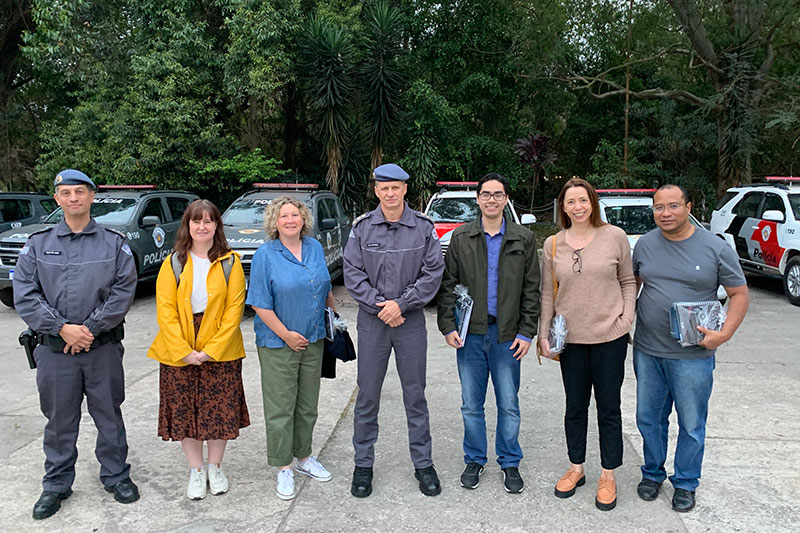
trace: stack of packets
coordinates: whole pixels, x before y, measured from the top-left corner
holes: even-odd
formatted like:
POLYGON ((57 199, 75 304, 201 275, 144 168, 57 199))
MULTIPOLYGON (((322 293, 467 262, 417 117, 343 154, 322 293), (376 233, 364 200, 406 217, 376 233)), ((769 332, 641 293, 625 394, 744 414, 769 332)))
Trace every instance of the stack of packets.
POLYGON ((566 319, 563 315, 559 314, 552 318, 548 337, 549 347, 552 354, 559 354, 565 349, 568 331, 566 319))
POLYGON ((710 330, 721 330, 727 316, 725 310, 719 301, 699 301, 697 302, 674 302, 670 308, 670 320, 671 336, 677 340, 684 347, 698 345, 705 335, 697 329, 698 325, 710 330))
POLYGON ((457 284, 454 289, 456 299, 454 312, 455 316, 456 328, 460 337, 464 342, 466 339, 470 319, 474 303, 473 299, 468 293, 468 288, 461 284, 457 284))

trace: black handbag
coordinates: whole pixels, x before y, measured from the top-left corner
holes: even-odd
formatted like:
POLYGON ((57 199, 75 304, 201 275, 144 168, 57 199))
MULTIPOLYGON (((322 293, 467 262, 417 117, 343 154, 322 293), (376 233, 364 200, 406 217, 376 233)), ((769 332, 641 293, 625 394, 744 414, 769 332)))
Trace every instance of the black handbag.
POLYGON ((344 330, 342 331, 336 331, 332 340, 325 339, 324 344, 321 377, 331 379, 336 378, 336 359, 346 362, 351 361, 356 359, 356 353, 354 345, 348 332, 344 330))

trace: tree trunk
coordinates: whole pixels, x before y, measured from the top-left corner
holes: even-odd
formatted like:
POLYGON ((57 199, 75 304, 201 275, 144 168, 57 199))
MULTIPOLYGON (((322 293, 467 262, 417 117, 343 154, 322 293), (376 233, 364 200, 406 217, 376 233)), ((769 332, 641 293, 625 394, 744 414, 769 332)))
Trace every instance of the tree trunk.
POLYGON ((286 95, 286 100, 284 105, 285 119, 284 145, 283 168, 288 169, 296 169, 296 150, 299 138, 299 133, 300 127, 297 116, 299 100, 299 95, 297 91, 295 82, 290 82, 285 85, 286 95))

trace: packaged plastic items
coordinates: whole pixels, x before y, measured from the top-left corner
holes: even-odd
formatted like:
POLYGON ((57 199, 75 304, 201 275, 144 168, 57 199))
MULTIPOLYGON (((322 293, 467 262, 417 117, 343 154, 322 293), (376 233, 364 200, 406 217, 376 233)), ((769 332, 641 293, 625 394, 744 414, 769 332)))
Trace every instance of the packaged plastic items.
POLYGON ((674 302, 670 308, 670 321, 671 335, 684 347, 698 345, 705 335, 697 329, 698 325, 710 330, 721 330, 727 316, 725 310, 719 301, 699 301, 697 302, 674 302))
POLYGON ((550 351, 554 354, 560 354, 564 349, 566 345, 568 330, 566 319, 563 315, 559 314, 552 317, 548 338, 550 351))
POLYGON ((456 295, 455 310, 454 309, 455 316, 456 328, 461 339, 465 341, 467 333, 472 310, 474 303, 472 298, 468 293, 468 288, 461 284, 457 284, 454 289, 454 294, 456 295))

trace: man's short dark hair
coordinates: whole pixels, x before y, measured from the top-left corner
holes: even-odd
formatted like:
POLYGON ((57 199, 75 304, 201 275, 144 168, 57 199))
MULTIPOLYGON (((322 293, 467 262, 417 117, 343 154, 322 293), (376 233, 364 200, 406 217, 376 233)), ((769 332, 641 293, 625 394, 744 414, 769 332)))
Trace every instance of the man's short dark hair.
POLYGON ((485 182, 494 180, 499 182, 503 185, 504 191, 507 196, 510 196, 510 186, 507 179, 502 175, 498 173, 488 173, 479 180, 477 187, 477 192, 479 195, 485 182))
POLYGON ((677 188, 681 193, 683 201, 687 204, 691 202, 690 196, 687 190, 683 186, 675 184, 664 184, 657 189, 656 193, 666 189, 677 188))

